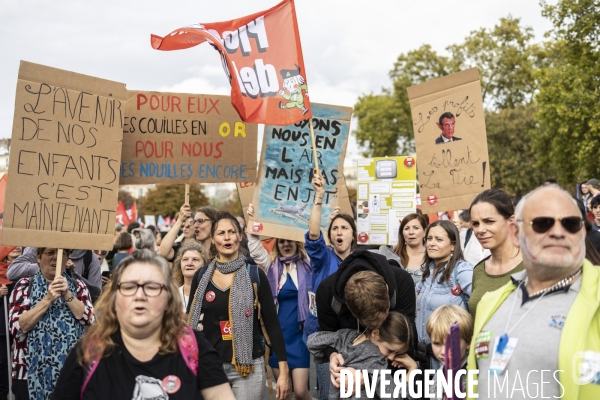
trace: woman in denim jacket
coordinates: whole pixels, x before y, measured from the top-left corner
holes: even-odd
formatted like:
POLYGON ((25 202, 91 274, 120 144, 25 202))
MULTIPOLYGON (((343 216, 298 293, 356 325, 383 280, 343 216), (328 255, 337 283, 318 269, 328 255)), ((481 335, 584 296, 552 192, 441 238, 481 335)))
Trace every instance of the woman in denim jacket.
MULTIPOLYGON (((460 242, 459 233, 455 225, 449 221, 438 220, 427 227, 425 236, 426 242, 425 270, 420 281, 415 286, 417 297, 417 316, 416 321, 419 343, 430 344, 431 340, 426 332, 426 324, 429 317, 438 306, 453 304, 461 307, 468 311, 468 303, 472 288, 473 265, 463 260, 460 242)), ((436 368, 436 361, 432 360, 432 368, 436 368)))

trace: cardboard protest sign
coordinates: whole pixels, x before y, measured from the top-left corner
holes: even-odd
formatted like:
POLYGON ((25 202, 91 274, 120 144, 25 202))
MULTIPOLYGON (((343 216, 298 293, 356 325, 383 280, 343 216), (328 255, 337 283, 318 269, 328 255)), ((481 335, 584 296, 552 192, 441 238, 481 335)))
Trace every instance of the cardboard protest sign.
POLYGON ((281 125, 287 125, 296 123, 312 116, 305 70, 293 0, 285 0, 270 9, 229 21, 193 24, 176 30, 164 37, 151 35, 151 44, 155 50, 174 50, 185 49, 207 42, 219 51, 225 72, 231 84, 231 101, 242 119, 247 122, 281 125))
POLYGON ((482 191, 490 188, 490 174, 484 114, 479 77, 476 67, 461 72, 433 80, 407 89, 411 107, 417 156, 418 179, 423 206, 423 213, 427 213, 468 208, 476 195, 482 191))
POLYGON ((3 224, 2 244, 38 247, 94 249, 112 249, 119 179, 119 166, 126 95, 125 85, 110 81, 22 61, 20 66, 16 92, 15 109, 3 224))
MULTIPOLYGON (((308 220, 314 199, 314 190, 311 184, 314 166, 309 124, 311 120, 305 120, 293 125, 282 127, 266 125, 257 182, 253 200, 255 215, 248 224, 248 232, 263 235, 298 241, 302 241, 308 228, 308 220)), ((343 164, 350 127, 352 108, 313 103, 313 124, 319 167, 326 183, 326 192, 323 200, 321 225, 325 229, 328 224, 328 216, 338 204, 345 204, 349 208, 349 203, 343 171, 343 164)))
POLYGON ((357 159, 357 222, 358 244, 381 245, 396 245, 398 240, 398 230, 402 219, 407 215, 416 211, 416 158, 411 156, 357 159))
POLYGON ((128 91, 127 111, 123 131, 122 159, 120 171, 120 184, 156 184, 226 182, 255 180, 256 174, 257 125, 242 122, 226 96, 132 91, 128 91))
POLYGON ((247 212, 249 204, 251 204, 254 196, 255 184, 254 182, 241 182, 236 184, 236 186, 239 200, 242 207, 242 215, 246 222, 248 221, 248 217, 247 212))

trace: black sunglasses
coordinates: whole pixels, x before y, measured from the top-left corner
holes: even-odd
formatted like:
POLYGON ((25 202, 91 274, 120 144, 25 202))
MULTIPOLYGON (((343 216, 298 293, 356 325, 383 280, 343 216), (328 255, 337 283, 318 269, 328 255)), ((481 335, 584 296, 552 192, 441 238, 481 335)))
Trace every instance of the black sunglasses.
MULTIPOLYGON (((555 221, 559 221, 564 229, 570 233, 574 234, 580 231, 583 225, 583 221, 581 217, 570 216, 572 217, 539 217, 535 218, 528 222, 531 226, 534 232, 541 234, 545 233, 551 229, 554 225, 555 221)), ((527 221, 521 220, 517 220, 520 222, 525 222, 527 221)))

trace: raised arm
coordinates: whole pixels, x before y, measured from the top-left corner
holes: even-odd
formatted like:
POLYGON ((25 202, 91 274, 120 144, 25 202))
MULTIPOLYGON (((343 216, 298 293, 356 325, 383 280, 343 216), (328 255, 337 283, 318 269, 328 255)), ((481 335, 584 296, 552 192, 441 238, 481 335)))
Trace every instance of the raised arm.
MULTIPOLYGON (((260 236, 252 234, 247 234, 248 238, 248 246, 250 254, 257 264, 259 264, 266 273, 269 270, 271 262, 270 256, 267 250, 263 247, 261 243, 260 236)), ((247 213, 250 217, 253 217, 254 211, 253 205, 250 203, 248 208, 247 213)))
POLYGON ((9 266, 7 273, 7 279, 12 281, 16 281, 22 278, 32 276, 39 270, 39 266, 37 262, 36 251, 36 247, 27 247, 23 252, 23 254, 17 257, 9 266))
POLYGON ((312 182, 311 182, 315 191, 315 198, 311 212, 309 220, 309 236, 310 240, 316 240, 319 238, 321 230, 321 223, 322 203, 325 192, 325 186, 323 177, 318 173, 315 172, 312 182))
POLYGON ((168 260, 173 259, 174 255, 173 245, 177 237, 177 235, 182 226, 184 221, 191 216, 191 209, 189 204, 183 204, 180 209, 180 212, 177 220, 166 235, 162 239, 161 244, 158 250, 158 254, 168 260))

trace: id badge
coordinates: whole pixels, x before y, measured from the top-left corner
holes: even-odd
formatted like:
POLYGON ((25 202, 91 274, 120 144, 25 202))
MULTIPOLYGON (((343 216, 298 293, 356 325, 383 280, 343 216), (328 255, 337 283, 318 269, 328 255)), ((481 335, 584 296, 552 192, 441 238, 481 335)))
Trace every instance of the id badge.
POLYGON ((493 351, 490 365, 489 370, 493 373, 497 375, 502 375, 506 368, 517 344, 518 340, 519 339, 510 337, 501 354, 498 350, 498 344, 501 337, 497 336, 494 341, 493 351))

